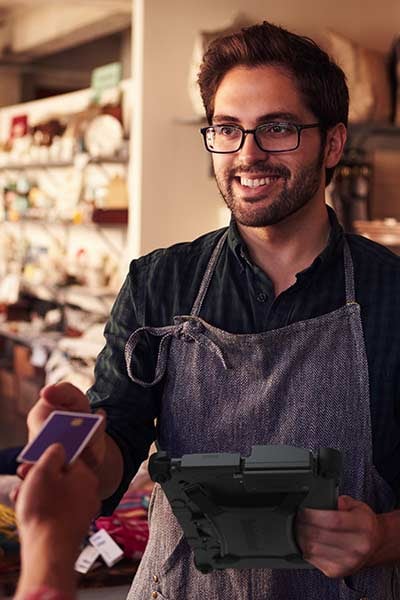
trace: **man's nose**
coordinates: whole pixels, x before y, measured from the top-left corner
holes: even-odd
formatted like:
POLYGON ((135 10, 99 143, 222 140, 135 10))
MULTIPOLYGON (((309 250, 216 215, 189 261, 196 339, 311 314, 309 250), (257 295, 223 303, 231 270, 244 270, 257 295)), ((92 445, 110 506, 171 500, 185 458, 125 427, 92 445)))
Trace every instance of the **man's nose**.
POLYGON ((243 145, 239 152, 241 160, 246 161, 257 159, 259 160, 261 159, 266 160, 270 154, 266 151, 262 150, 258 145, 256 141, 254 133, 246 133, 243 145))

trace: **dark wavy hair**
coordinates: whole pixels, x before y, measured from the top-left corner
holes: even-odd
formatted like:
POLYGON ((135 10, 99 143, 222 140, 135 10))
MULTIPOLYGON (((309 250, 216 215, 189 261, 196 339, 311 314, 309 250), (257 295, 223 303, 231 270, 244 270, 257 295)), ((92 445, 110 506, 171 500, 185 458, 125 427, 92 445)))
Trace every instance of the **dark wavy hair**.
MULTIPOLYGON (((218 87, 226 73, 233 68, 240 65, 251 67, 268 66, 284 67, 292 76, 308 108, 316 117, 321 126, 321 144, 325 144, 327 130, 340 122, 347 126, 348 116, 349 94, 344 72, 314 41, 309 38, 292 33, 279 26, 264 21, 263 23, 245 27, 235 33, 219 38, 211 42, 204 55, 198 78, 199 86, 208 121, 211 125, 214 109, 214 100, 218 87)), ((330 183, 335 169, 329 167, 326 171, 326 184, 330 183)))

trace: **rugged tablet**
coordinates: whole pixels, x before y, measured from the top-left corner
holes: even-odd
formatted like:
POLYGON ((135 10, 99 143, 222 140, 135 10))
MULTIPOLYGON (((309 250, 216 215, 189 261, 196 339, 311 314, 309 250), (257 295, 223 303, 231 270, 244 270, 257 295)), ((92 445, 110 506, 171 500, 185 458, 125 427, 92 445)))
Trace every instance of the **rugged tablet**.
POLYGON ((182 528, 188 542, 193 550, 196 567, 204 573, 217 569, 236 568, 314 568, 302 558, 294 537, 294 521, 297 510, 301 508, 336 509, 341 468, 341 456, 338 450, 327 448, 320 449, 314 454, 306 449, 282 445, 253 446, 250 456, 244 457, 234 453, 206 454, 188 454, 180 458, 170 459, 165 452, 160 451, 150 457, 149 470, 152 480, 160 483, 182 528))

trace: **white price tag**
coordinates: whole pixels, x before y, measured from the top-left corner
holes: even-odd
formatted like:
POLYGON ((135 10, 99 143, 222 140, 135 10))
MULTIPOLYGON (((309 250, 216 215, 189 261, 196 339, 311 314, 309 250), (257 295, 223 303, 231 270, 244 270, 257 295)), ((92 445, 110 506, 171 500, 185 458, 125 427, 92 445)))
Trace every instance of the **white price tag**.
POLYGON ((100 530, 90 537, 89 541, 98 551, 107 565, 107 566, 111 567, 123 557, 123 551, 118 545, 104 529, 100 529, 100 530))
POLYGON ((32 353, 30 359, 31 364, 34 366, 41 368, 45 366, 47 361, 48 355, 47 351, 43 346, 38 344, 34 344, 32 347, 32 353))
POLYGON ((82 551, 78 557, 75 563, 75 570, 80 573, 84 574, 88 572, 95 562, 98 557, 99 557, 100 553, 95 547, 89 544, 82 551))

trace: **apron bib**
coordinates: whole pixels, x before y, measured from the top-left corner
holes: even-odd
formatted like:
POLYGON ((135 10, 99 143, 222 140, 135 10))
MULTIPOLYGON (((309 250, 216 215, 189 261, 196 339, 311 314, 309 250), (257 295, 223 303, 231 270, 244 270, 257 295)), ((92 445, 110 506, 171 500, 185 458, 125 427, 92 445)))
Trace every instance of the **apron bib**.
MULTIPOLYGON (((274 330, 255 334, 233 334, 212 326, 199 316, 219 255, 226 238, 226 232, 218 242, 211 257, 190 315, 174 317, 174 325, 159 328, 143 327, 132 334, 126 346, 126 361, 130 378, 144 387, 150 387, 164 378, 164 387, 157 427, 160 447, 174 458, 189 453, 237 452, 248 456, 252 445, 285 444, 316 450, 320 447, 333 447, 343 452, 344 470, 340 492, 367 503, 378 513, 394 510, 395 494, 375 469, 372 460, 372 447, 368 368, 359 306, 355 301, 353 264, 347 241, 344 247, 346 304, 333 312, 274 330), (141 336, 147 333, 161 338, 154 381, 144 382, 136 378, 131 366, 135 348, 141 336)), ((393 588, 396 571, 390 567, 367 568, 346 579, 330 579, 317 570, 228 569, 203 575, 194 566, 192 553, 160 487, 156 483, 149 508, 150 532, 149 542, 129 593, 128 600, 264 600, 310 600, 318 598, 325 600, 394 600, 393 588)))

